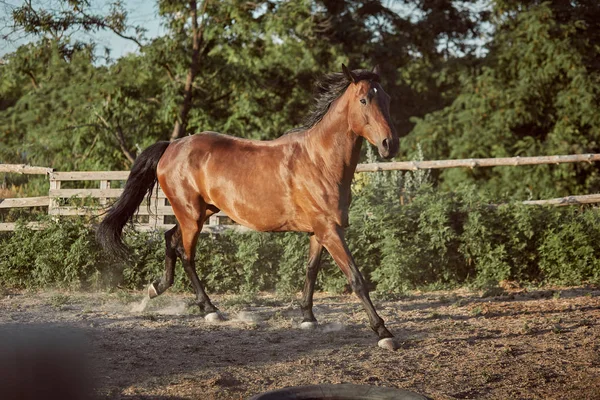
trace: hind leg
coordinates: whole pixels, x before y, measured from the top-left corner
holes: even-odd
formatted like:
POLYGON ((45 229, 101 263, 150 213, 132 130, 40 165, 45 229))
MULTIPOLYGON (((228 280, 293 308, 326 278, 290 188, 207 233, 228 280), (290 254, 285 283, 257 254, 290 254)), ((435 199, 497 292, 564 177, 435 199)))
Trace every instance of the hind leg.
MULTIPOLYGON (((184 217, 177 216, 180 223, 181 235, 181 240, 177 249, 177 253, 181 258, 184 269, 189 279, 196 294, 196 303, 202 311, 207 313, 206 320, 219 320, 224 318, 220 314, 218 309, 213 305, 205 291, 204 284, 200 279, 197 274, 195 266, 195 250, 200 231, 207 217, 214 213, 211 209, 207 210, 206 204, 200 204, 196 218, 184 217)), ((190 214, 186 212, 186 217, 190 214)))
POLYGON ((178 225, 177 225, 164 233, 166 246, 165 255, 165 268, 163 276, 151 283, 148 289, 148 294, 151 299, 161 294, 173 285, 175 265, 177 256, 177 251, 176 251, 178 244, 181 240, 181 232, 178 225))
MULTIPOLYGON (((162 277, 151 283, 148 288, 148 294, 151 299, 165 292, 169 288, 171 287, 174 281, 174 274, 178 251, 182 254, 182 247, 181 243, 182 237, 178 224, 176 226, 165 232, 165 244, 166 248, 165 253, 165 269, 162 277)), ((219 212, 220 210, 213 206, 209 205, 205 213, 206 214, 204 220, 205 221, 213 214, 219 212)))
POLYGON ((302 311, 303 320, 300 326, 303 329, 311 329, 317 327, 317 321, 313 313, 313 294, 316 280, 320 266, 323 247, 318 241, 315 235, 311 235, 310 239, 309 254, 309 259, 305 282, 302 295, 302 299, 300 303, 300 307, 302 311))

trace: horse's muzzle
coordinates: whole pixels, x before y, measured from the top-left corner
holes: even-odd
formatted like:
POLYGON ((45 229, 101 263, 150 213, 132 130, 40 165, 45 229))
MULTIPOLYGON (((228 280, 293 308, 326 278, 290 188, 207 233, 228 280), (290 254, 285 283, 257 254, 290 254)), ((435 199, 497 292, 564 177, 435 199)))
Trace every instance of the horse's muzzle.
POLYGON ((399 146, 399 141, 396 139, 390 139, 386 138, 379 144, 378 149, 380 156, 385 159, 391 159, 397 154, 399 146))

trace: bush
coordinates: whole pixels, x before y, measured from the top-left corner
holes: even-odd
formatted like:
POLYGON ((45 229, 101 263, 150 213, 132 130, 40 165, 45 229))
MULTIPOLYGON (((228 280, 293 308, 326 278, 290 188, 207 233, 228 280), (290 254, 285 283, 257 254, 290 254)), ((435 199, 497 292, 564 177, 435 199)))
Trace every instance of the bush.
MULTIPOLYGON (((534 284, 580 284, 586 282, 600 282, 600 212, 594 207, 566 208, 531 206, 513 203, 495 206, 471 187, 462 187, 451 193, 442 193, 431 188, 427 173, 419 171, 413 173, 384 173, 359 176, 354 187, 354 201, 350 213, 351 226, 346 233, 348 244, 358 265, 371 287, 382 293, 398 293, 417 288, 438 288, 465 285, 488 288, 505 279, 534 284)), ((7 286, 24 288, 51 286, 75 288, 115 286, 139 290, 164 273, 164 238, 161 232, 128 232, 125 236, 131 251, 130 259, 119 262, 108 261, 94 240, 94 229, 78 218, 54 221, 46 218, 47 229, 35 232, 21 224, 14 233, 0 235, 0 281, 7 286)), ((230 231, 220 235, 202 234, 197 247, 196 264, 198 273, 210 292, 233 292, 250 294, 260 290, 276 290, 286 293, 298 292, 303 287, 308 251, 308 235, 298 233, 271 234, 265 233, 238 233, 230 231)), ((346 279, 328 255, 324 255, 317 288, 338 292, 348 288, 346 279)), ((189 280, 178 262, 173 290, 190 290, 189 280)))
POLYGON ((539 264, 541 275, 545 281, 555 282, 560 284, 575 285, 588 281, 596 283, 600 283, 600 215, 596 208, 583 212, 573 209, 567 210, 556 217, 555 221, 542 238, 539 250, 540 255, 539 264))
POLYGON ((105 263, 101 250, 97 244, 92 230, 79 219, 66 219, 58 223, 45 218, 41 221, 47 223, 47 229, 35 231, 28 228, 23 224, 19 225, 14 234, 4 237, 0 249, 0 281, 5 282, 8 286, 21 287, 40 287, 49 286, 75 288, 85 287, 99 282, 100 271, 110 271, 110 266, 105 263))

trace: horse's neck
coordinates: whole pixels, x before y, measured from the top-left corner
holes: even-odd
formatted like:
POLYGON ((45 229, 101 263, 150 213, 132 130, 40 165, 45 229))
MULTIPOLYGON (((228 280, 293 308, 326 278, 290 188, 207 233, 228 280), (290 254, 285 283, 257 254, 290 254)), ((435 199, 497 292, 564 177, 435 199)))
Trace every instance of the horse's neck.
POLYGON ((322 120, 318 123, 306 133, 310 155, 317 164, 323 166, 323 172, 329 176, 340 184, 350 185, 359 159, 362 142, 362 138, 354 133, 349 127, 347 113, 347 104, 342 97, 333 104, 328 113, 324 116, 322 120))

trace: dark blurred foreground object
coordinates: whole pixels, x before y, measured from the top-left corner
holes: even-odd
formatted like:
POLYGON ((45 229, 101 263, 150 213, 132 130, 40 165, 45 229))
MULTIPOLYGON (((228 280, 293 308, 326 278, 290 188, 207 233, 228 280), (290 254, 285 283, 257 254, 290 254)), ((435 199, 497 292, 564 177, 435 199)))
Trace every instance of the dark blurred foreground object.
POLYGON ((254 396, 249 400, 350 400, 427 400, 427 397, 401 389, 373 386, 365 385, 343 384, 324 384, 322 385, 311 385, 286 388, 272 391, 254 396))
POLYGON ((76 399, 91 399, 93 393, 92 380, 90 376, 90 366, 86 358, 89 348, 84 335, 73 330, 61 327, 36 325, 9 325, 0 327, 0 398, 8 400, 59 399, 65 400, 76 399))

